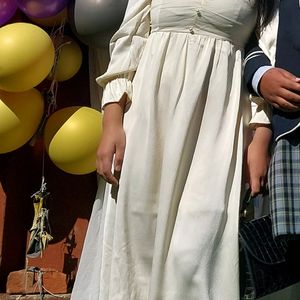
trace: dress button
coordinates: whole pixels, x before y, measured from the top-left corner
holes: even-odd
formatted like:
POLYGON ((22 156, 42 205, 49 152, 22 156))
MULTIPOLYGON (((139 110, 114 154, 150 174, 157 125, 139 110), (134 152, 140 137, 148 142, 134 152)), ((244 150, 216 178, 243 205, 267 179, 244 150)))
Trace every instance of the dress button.
POLYGON ((189 30, 191 34, 194 34, 194 30, 193 27, 190 27, 189 30))
POLYGON ((196 12, 199 18, 200 17, 202 16, 202 15, 200 10, 198 9, 197 8, 196 12))

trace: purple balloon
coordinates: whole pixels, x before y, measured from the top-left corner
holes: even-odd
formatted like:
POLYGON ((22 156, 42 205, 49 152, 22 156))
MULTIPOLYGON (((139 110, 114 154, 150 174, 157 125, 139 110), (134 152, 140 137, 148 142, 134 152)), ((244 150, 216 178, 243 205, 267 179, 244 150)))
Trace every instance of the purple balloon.
POLYGON ((14 0, 0 0, 0 26, 1 26, 11 19, 10 18, 15 14, 15 13, 18 7, 16 1, 14 0))
POLYGON ((18 7, 24 12, 27 16, 37 18, 45 18, 49 17, 54 16, 64 9, 67 5, 69 1, 70 0, 17 0, 18 7))

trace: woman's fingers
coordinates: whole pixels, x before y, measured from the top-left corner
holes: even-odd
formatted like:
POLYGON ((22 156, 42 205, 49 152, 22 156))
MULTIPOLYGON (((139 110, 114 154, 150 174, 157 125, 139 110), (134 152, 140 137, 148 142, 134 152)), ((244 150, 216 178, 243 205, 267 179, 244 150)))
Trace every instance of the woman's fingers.
POLYGON ((118 181, 116 177, 112 174, 111 168, 112 164, 112 160, 109 160, 104 162, 103 167, 100 174, 103 178, 104 180, 113 185, 118 185, 118 181))
POLYGON ((263 192, 266 183, 265 178, 266 177, 255 177, 253 178, 252 178, 250 183, 251 189, 251 195, 254 196, 255 196, 263 192))
POLYGON ((101 144, 97 153, 97 171, 104 180, 111 184, 116 185, 118 184, 118 180, 116 179, 112 173, 112 164, 114 153, 115 152, 112 146, 107 148, 103 147, 101 144))
POLYGON ((122 128, 120 131, 115 129, 111 132, 106 133, 103 137, 97 152, 97 172, 109 183, 114 185, 118 185, 118 181, 123 162, 125 147, 125 134, 122 128))
POLYGON ((125 142, 124 144, 123 142, 116 145, 116 151, 114 161, 114 169, 116 172, 120 172, 122 167, 124 155, 125 149, 125 142))
POLYGON ((254 196, 258 195, 260 193, 261 189, 261 183, 259 178, 253 178, 250 183, 251 189, 251 195, 254 196))
POLYGON ((113 159, 113 155, 106 155, 102 157, 100 170, 100 174, 104 179, 104 180, 113 185, 118 185, 118 181, 120 172, 122 167, 123 160, 125 148, 125 145, 117 145, 116 147, 116 151, 114 155, 114 173, 113 175, 112 169, 113 159))

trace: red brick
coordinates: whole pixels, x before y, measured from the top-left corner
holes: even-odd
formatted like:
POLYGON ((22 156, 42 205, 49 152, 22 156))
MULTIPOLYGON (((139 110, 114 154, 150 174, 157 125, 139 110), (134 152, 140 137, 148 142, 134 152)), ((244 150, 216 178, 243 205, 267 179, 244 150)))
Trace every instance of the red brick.
MULTIPOLYGON (((0 294, 0 300, 41 300, 40 295, 32 295, 34 294, 29 295, 5 294, 0 294)), ((59 300, 57 299, 64 300, 70 300, 70 294, 60 294, 59 297, 50 295, 46 294, 43 299, 46 300, 59 300)))
MULTIPOLYGON (((15 271, 10 273, 7 280, 6 291, 9 294, 39 294, 38 277, 38 271, 34 272, 23 269, 24 270, 15 271)), ((59 272, 55 270, 47 269, 43 269, 39 270, 42 272, 42 283, 44 288, 43 292, 45 293, 49 292, 53 294, 67 294, 67 283, 66 274, 59 272)))

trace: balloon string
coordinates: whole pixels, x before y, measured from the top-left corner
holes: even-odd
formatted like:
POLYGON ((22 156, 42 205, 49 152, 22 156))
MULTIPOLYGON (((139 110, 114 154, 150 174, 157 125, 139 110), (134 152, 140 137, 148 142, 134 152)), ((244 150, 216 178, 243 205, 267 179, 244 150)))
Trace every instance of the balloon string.
MULTIPOLYGON (((57 108, 57 104, 56 99, 58 88, 58 83, 54 76, 56 71, 59 54, 61 47, 65 45, 60 43, 58 47, 55 47, 55 53, 53 66, 51 70, 49 75, 50 79, 52 77, 51 83, 49 89, 45 92, 44 93, 44 97, 47 107, 43 117, 39 126, 35 134, 30 141, 29 144, 33 146, 38 138, 41 136, 44 129, 44 127, 48 118, 57 108)), ((53 40, 58 37, 62 40, 64 35, 64 30, 65 22, 63 21, 57 30, 52 30, 51 36, 53 40)))
MULTIPOLYGON (((50 73, 53 77, 49 89, 45 92, 44 96, 47 104, 47 108, 42 121, 36 134, 36 136, 41 136, 45 125, 48 118, 57 108, 57 101, 58 83, 54 76, 57 66, 58 59, 60 50, 63 45, 59 45, 59 47, 56 47, 55 52, 54 63, 52 69, 50 73)), ((43 144, 42 151, 42 179, 40 191, 42 193, 46 190, 45 173, 45 148, 43 144)), ((56 30, 52 30, 51 35, 53 39, 58 38, 63 39, 64 31, 65 21, 62 21, 60 26, 56 30)))
POLYGON ((47 105, 48 105, 46 114, 45 119, 47 119, 57 108, 57 104, 56 100, 58 88, 58 84, 56 80, 54 78, 51 83, 50 87, 46 93, 46 95, 47 105))
MULTIPOLYGON (((44 118, 40 127, 40 131, 43 131, 46 121, 51 114, 57 109, 57 103, 56 99, 57 99, 58 84, 57 80, 53 77, 49 88, 46 92, 45 96, 47 103, 47 110, 45 114, 44 118)), ((63 20, 60 25, 56 30, 54 30, 54 26, 50 36, 54 39, 58 37, 62 40, 64 35, 65 20, 63 20)), ((45 174, 45 148, 43 145, 42 150, 42 179, 40 191, 43 193, 46 189, 45 174)), ((50 74, 54 75, 57 67, 58 60, 59 54, 61 47, 65 44, 61 44, 57 47, 55 47, 55 52, 54 63, 51 71, 50 74)))
MULTIPOLYGON (((65 20, 63 20, 60 25, 57 29, 53 28, 50 35, 54 43, 58 38, 58 46, 55 46, 55 52, 54 63, 52 69, 50 73, 50 78, 52 77, 51 83, 49 88, 44 94, 44 98, 46 102, 47 108, 43 118, 34 138, 32 139, 31 144, 34 144, 37 138, 42 135, 43 130, 45 125, 48 118, 57 108, 57 102, 58 82, 55 78, 55 74, 57 67, 58 60, 61 49, 64 45, 71 43, 70 41, 63 43, 65 24, 65 20)), ((45 148, 43 144, 42 151, 42 179, 40 191, 42 193, 46 190, 45 173, 45 148)))
POLYGON ((58 35, 63 36, 64 32, 65 23, 66 23, 65 19, 63 20, 62 21, 59 27, 55 29, 55 27, 53 27, 50 35, 55 37, 56 36, 58 35))
POLYGON ((65 21, 63 20, 60 25, 55 31, 53 27, 53 29, 50 35, 54 44, 55 48, 55 54, 54 63, 52 69, 50 73, 51 77, 55 78, 56 68, 57 70, 57 65, 61 49, 65 44, 69 44, 70 43, 69 41, 65 42, 63 42, 64 37, 65 21))
POLYGON ((42 178, 41 187, 40 189, 42 193, 46 190, 45 174, 45 148, 43 145, 42 154, 42 178))

